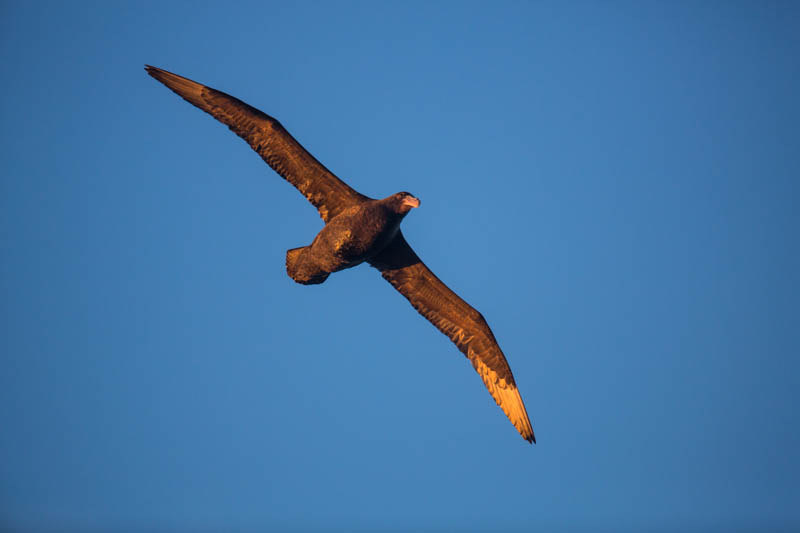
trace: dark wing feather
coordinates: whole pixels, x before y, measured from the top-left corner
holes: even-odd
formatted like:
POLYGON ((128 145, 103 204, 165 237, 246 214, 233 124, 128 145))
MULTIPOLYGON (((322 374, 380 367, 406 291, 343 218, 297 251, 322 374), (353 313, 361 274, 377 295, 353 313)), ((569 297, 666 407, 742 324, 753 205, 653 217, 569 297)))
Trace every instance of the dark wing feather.
POLYGON ((300 145, 277 120, 229 95, 188 79, 148 65, 146 69, 149 74, 189 102, 228 126, 235 133, 247 142, 275 171, 298 189, 318 210, 325 223, 347 208, 368 199, 340 180, 300 145))
POLYGON ((536 442, 531 424, 508 363, 493 334, 482 315, 463 300, 434 275, 419 258, 399 231, 393 241, 369 262, 381 271, 383 277, 409 301, 415 309, 452 340, 468 358, 497 403, 522 436, 530 442, 536 442))

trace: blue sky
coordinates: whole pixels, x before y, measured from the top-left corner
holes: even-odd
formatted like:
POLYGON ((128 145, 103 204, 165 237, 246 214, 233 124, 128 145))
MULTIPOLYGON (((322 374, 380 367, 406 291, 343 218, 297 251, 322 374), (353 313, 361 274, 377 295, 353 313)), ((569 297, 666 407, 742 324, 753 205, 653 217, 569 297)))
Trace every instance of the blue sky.
POLYGON ((297 531, 414 530, 442 531, 753 530, 800 528, 800 434, 798 430, 798 222, 800 47, 797 4, 787 2, 439 3, 255 3, 226 6, 171 3, 4 3, 0 4, 0 53, 3 65, 0 135, 0 286, 2 293, 0 405, 0 525, 15 530, 297 531), (224 127, 145 75, 147 62, 233 94, 279 119, 318 159, 355 188, 375 198, 408 189, 423 202, 404 222, 404 232, 423 261, 486 317, 509 359, 540 442, 529 447, 502 415, 463 356, 368 266, 340 272, 318 287, 298 286, 284 274, 285 249, 308 244, 322 225, 313 207, 224 127))

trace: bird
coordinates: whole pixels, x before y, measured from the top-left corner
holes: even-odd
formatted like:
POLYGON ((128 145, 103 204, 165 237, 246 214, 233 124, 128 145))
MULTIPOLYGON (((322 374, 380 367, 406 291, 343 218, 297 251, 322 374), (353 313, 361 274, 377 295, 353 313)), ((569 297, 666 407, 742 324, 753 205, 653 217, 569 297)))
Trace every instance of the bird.
POLYGON ((145 65, 147 73, 187 101, 221 122, 251 146, 272 169, 298 189, 318 211, 325 224, 309 245, 288 250, 286 254, 286 272, 295 282, 306 285, 322 284, 332 273, 368 262, 425 318, 450 339, 469 360, 493 398, 522 437, 531 444, 536 442, 531 422, 507 360, 484 317, 443 283, 420 259, 408 243, 399 226, 411 209, 420 207, 420 200, 407 192, 399 192, 382 199, 373 199, 354 190, 317 160, 274 118, 228 94, 159 68, 145 65))

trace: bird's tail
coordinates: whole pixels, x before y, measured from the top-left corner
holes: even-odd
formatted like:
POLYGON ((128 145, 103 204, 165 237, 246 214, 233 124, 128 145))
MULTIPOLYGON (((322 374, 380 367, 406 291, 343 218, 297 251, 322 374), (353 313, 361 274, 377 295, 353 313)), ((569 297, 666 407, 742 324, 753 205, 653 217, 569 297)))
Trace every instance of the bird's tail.
POLYGON ((289 276, 296 282, 307 285, 312 284, 319 284, 324 282, 330 274, 330 273, 321 269, 308 258, 306 253, 309 247, 307 246, 287 250, 286 256, 286 269, 289 276))

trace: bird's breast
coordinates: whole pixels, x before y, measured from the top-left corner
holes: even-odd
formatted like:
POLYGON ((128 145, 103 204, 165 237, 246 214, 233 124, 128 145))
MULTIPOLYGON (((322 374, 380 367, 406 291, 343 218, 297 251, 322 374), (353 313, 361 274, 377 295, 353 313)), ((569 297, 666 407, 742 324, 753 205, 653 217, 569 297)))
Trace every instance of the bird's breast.
POLYGON ((385 215, 379 210, 373 209, 365 209, 342 213, 330 221, 322 230, 311 246, 319 253, 324 253, 330 257, 330 261, 335 262, 337 270, 354 266, 370 258, 381 251, 397 233, 400 221, 385 215))

